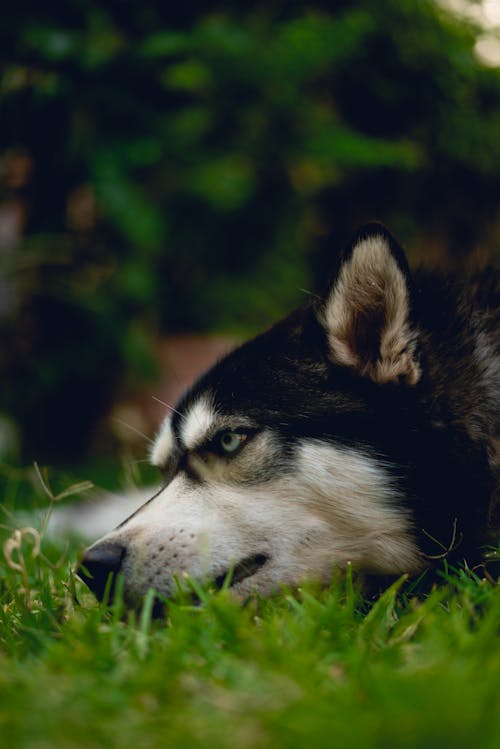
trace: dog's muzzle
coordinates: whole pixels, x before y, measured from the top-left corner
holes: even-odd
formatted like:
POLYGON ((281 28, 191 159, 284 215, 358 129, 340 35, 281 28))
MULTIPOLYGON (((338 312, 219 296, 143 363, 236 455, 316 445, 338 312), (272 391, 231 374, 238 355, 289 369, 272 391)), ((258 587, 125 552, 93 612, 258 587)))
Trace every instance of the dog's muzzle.
POLYGON ((111 542, 103 542, 87 550, 79 566, 76 571, 78 575, 100 601, 103 599, 107 588, 109 601, 111 601, 116 578, 121 569, 122 564, 126 551, 124 547, 119 544, 111 542))

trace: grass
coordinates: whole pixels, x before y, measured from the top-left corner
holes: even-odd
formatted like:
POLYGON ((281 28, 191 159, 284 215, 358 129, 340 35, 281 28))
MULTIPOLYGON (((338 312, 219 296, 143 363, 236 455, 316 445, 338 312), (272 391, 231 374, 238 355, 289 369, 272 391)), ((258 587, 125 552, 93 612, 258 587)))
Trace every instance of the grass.
MULTIPOLYGON (((398 747, 496 749, 500 744, 500 589, 464 569, 448 572, 442 586, 425 595, 413 596, 401 591, 402 580, 386 590, 373 605, 364 600, 349 571, 335 576, 329 589, 305 588, 295 592, 285 591, 274 599, 239 605, 225 592, 200 591, 204 603, 194 608, 186 599, 170 603, 166 622, 151 621, 148 607, 134 615, 123 611, 119 600, 110 610, 98 605, 72 572, 79 545, 61 549, 32 531, 15 530, 15 517, 7 513, 0 546, 0 745, 23 749, 112 748, 129 749, 208 747, 252 749, 256 747, 398 747)), ((31 482, 9 476, 4 489, 15 505, 35 495, 31 482)))

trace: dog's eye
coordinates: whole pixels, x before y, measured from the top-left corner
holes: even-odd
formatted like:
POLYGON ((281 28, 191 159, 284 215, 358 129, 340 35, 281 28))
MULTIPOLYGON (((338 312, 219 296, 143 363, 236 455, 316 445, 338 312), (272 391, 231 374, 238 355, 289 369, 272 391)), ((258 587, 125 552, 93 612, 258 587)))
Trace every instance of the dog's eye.
POLYGON ((231 431, 225 431, 220 434, 218 440, 220 447, 225 454, 233 454, 240 449, 247 439, 248 435, 244 433, 231 431))

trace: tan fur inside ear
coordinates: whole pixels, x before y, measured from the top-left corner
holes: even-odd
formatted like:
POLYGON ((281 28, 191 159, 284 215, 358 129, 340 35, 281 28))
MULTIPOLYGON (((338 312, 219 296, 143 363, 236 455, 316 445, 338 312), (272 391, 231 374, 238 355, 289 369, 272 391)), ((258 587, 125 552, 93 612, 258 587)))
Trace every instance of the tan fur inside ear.
POLYGON ((324 307, 321 321, 327 332, 332 358, 336 363, 355 368, 362 374, 379 383, 398 382, 403 377, 408 384, 414 385, 420 380, 421 371, 416 355, 416 332, 411 329, 409 322, 409 296, 405 277, 383 236, 372 236, 360 241, 342 267, 324 307))

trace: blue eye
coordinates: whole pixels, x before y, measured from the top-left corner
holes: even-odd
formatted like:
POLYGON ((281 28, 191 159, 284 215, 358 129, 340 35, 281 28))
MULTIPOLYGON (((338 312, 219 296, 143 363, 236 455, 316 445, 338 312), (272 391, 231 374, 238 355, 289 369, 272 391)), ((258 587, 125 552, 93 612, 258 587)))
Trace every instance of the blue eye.
POLYGON ((227 454, 235 453, 244 443, 247 439, 248 434, 230 431, 224 431, 219 438, 219 444, 223 452, 227 454))

